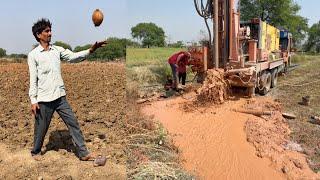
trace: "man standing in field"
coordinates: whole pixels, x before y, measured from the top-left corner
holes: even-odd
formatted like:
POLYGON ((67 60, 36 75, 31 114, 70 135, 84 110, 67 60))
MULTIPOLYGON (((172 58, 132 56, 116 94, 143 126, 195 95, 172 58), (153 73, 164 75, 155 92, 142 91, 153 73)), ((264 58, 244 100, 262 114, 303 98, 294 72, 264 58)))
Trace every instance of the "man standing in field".
POLYGON ((62 79, 60 63, 61 59, 66 60, 69 62, 80 62, 88 55, 106 44, 106 42, 96 42, 90 49, 75 53, 67 49, 50 44, 52 35, 51 30, 51 24, 49 20, 45 19, 42 19, 33 24, 32 31, 35 38, 40 44, 28 54, 28 62, 30 77, 30 84, 29 95, 31 102, 31 111, 35 118, 34 133, 34 144, 31 153, 33 157, 37 160, 39 159, 44 139, 50 124, 53 113, 56 111, 67 126, 77 150, 80 160, 91 160, 95 158, 94 155, 87 150, 81 130, 76 118, 70 106, 67 101, 66 96, 65 87, 62 79))
POLYGON ((180 51, 180 52, 173 54, 168 60, 168 64, 169 62, 172 71, 173 83, 173 89, 177 89, 178 83, 178 73, 179 63, 180 65, 184 64, 188 64, 183 62, 189 62, 187 61, 191 58, 191 54, 189 52, 185 51, 180 51))

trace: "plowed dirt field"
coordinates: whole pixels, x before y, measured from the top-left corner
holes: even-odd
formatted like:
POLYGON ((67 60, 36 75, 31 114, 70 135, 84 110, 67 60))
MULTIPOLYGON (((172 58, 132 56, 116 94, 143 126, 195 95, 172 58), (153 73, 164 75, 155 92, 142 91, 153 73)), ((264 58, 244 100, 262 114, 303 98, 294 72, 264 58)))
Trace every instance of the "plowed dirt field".
POLYGON ((63 77, 67 93, 67 98, 78 119, 89 150, 99 154, 103 154, 109 156, 106 166, 102 167, 94 168, 91 162, 82 162, 78 160, 74 153, 74 148, 65 124, 55 113, 46 137, 43 149, 44 153, 44 159, 38 162, 33 160, 29 153, 32 146, 34 120, 30 112, 30 103, 28 95, 29 81, 28 65, 25 63, 16 63, 0 62, 0 170, 0 179, 35 179, 41 177, 45 179, 104 179, 108 178, 115 179, 124 179, 126 175, 125 163, 126 159, 124 150, 123 137, 125 130, 124 124, 125 114, 125 87, 126 83, 125 78, 125 69, 123 63, 100 63, 84 62, 76 64, 62 64, 63 77))

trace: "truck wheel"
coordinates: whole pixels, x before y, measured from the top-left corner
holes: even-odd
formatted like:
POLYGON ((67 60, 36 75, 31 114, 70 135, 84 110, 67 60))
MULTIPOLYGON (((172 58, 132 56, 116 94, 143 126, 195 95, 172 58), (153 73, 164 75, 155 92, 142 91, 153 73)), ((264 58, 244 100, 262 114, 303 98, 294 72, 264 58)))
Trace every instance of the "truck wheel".
POLYGON ((248 96, 249 98, 253 98, 255 95, 255 89, 257 88, 253 87, 248 87, 247 90, 248 96))
POLYGON ((288 61, 288 66, 289 68, 292 64, 291 63, 291 56, 289 56, 288 61))
POLYGON ((271 88, 273 88, 277 86, 278 73, 278 69, 276 67, 273 71, 272 69, 271 76, 271 88))
POLYGON ((289 72, 289 69, 291 65, 291 57, 289 57, 288 60, 289 61, 285 63, 285 67, 284 72, 287 73, 289 72))
POLYGON ((270 90, 271 86, 271 74, 270 72, 266 72, 266 73, 265 77, 266 76, 263 88, 258 92, 262 95, 266 95, 270 90))

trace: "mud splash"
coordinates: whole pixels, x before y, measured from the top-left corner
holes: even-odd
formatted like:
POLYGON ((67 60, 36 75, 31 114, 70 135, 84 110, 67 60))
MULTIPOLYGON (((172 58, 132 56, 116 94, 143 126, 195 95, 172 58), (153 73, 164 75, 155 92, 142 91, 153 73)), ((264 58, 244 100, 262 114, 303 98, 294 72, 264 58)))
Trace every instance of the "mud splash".
POLYGON ((197 102, 202 104, 211 103, 220 104, 224 102, 228 97, 228 86, 227 82, 224 77, 224 73, 223 70, 217 69, 211 69, 207 71, 206 77, 204 81, 202 86, 197 90, 197 102))

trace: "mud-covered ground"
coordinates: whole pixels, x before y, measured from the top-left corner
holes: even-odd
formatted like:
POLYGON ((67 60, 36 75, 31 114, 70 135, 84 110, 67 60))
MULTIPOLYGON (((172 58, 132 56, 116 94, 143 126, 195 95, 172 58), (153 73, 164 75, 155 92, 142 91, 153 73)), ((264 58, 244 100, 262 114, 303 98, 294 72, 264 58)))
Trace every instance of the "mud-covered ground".
POLYGON ((91 162, 82 162, 77 159, 71 139, 65 125, 58 115, 54 114, 49 130, 46 137, 43 149, 43 160, 39 162, 35 162, 30 156, 29 152, 32 146, 34 120, 30 112, 30 103, 28 95, 29 81, 28 67, 26 63, 16 63, 0 62, 0 140, 1 144, 0 149, 1 154, 0 159, 0 179, 9 178, 29 178, 34 179, 39 177, 57 179, 82 179, 90 178, 105 179, 106 177, 114 179, 122 179, 126 177, 125 163, 126 163, 124 139, 126 128, 125 129, 126 97, 125 87, 126 83, 124 63, 94 63, 84 62, 76 64, 62 64, 62 71, 67 93, 67 98, 77 117, 86 141, 89 150, 98 154, 109 156, 107 165, 103 167, 94 168, 91 162))
POLYGON ((196 99, 196 94, 191 93, 177 97, 153 102, 144 106, 143 112, 149 115, 153 115, 155 121, 160 121, 172 137, 175 145, 179 148, 180 156, 184 168, 190 172, 194 173, 202 179, 318 179, 320 175, 313 172, 309 167, 305 155, 293 148, 289 140, 289 135, 290 131, 287 122, 282 116, 282 112, 281 105, 275 102, 270 98, 258 97, 250 99, 226 100, 223 104, 207 106, 185 106, 191 103, 196 99), (258 117, 248 113, 243 112, 250 110, 255 112, 266 111, 270 111, 272 115, 258 117))

